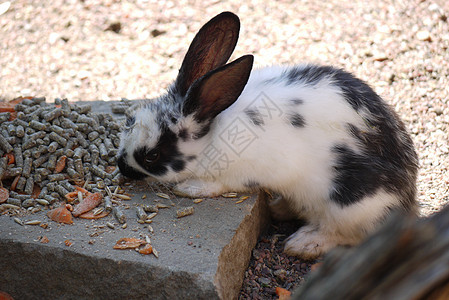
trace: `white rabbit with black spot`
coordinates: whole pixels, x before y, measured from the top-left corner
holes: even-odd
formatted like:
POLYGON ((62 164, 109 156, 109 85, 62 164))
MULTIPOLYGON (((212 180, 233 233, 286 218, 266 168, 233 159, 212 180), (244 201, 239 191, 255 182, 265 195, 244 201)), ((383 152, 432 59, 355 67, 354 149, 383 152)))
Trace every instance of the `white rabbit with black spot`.
POLYGON ((355 245, 376 228, 393 211, 416 212, 416 183, 418 162, 412 141, 403 124, 394 112, 367 84, 344 71, 333 67, 312 65, 280 66, 253 69, 253 55, 246 55, 226 64, 237 43, 240 24, 238 17, 231 12, 224 12, 211 20, 200 29, 189 48, 180 68, 178 76, 165 95, 141 105, 127 120, 121 139, 118 164, 123 175, 137 179, 152 177, 160 181, 176 183, 176 190, 191 197, 217 196, 229 191, 238 192, 266 188, 280 195, 279 200, 271 205, 275 216, 294 216, 308 222, 287 240, 285 247, 287 253, 305 258, 316 258, 337 245, 355 245))

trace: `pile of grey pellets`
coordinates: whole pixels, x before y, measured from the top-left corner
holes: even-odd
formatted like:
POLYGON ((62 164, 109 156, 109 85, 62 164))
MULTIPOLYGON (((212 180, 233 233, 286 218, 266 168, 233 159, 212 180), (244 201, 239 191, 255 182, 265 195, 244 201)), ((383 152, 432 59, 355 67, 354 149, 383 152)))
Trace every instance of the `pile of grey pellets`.
POLYGON ((92 192, 100 192, 105 194, 107 186, 112 190, 119 184, 120 174, 116 165, 116 156, 119 143, 119 137, 120 125, 110 114, 92 113, 90 105, 77 105, 71 104, 65 99, 56 99, 54 104, 45 103, 45 98, 25 99, 14 108, 17 113, 17 117, 11 121, 11 112, 0 113, 0 177, 3 187, 9 189, 9 197, 5 203, 12 205, 22 207, 29 210, 39 210, 43 207, 64 199, 65 195, 75 190, 74 184, 80 185, 92 192), (40 187, 40 192, 38 196, 30 197, 36 185, 40 187), (56 167, 60 160, 65 160, 65 167, 61 171, 56 167), (10 161, 7 153, 13 153, 14 161, 10 161))

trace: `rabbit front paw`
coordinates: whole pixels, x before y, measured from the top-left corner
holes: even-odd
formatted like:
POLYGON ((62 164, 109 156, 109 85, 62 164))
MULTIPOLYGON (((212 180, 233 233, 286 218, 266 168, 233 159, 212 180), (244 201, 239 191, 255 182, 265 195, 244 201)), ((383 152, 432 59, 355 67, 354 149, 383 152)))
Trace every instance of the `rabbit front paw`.
POLYGON ((173 192, 177 195, 183 197, 197 198, 200 197, 213 197, 221 195, 225 190, 222 184, 215 182, 211 182, 194 179, 190 179, 180 183, 175 186, 173 192))

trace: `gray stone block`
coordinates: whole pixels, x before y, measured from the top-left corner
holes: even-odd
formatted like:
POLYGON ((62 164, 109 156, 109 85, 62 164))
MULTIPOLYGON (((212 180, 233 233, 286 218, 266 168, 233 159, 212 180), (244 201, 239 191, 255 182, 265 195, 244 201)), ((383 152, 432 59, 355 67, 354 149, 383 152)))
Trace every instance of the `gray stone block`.
POLYGON ((234 199, 217 198, 207 199, 199 204, 193 204, 191 199, 179 198, 171 199, 175 206, 168 209, 160 209, 152 224, 155 233, 150 233, 146 225, 137 223, 135 206, 141 203, 149 203, 158 197, 142 188, 133 191, 135 197, 130 201, 125 202, 131 207, 125 210, 128 227, 123 229, 112 215, 98 220, 86 220, 75 218, 74 225, 62 225, 49 220, 46 215, 46 211, 19 217, 24 221, 38 219, 49 223, 47 230, 37 226, 22 226, 13 221, 13 217, 4 215, 0 217, 0 263, 1 269, 0 290, 7 292, 17 299, 110 299, 117 298, 140 299, 234 299, 238 296, 244 273, 260 231, 269 223, 265 197, 254 195, 238 205, 234 199), (159 258, 149 255, 142 255, 133 250, 112 250, 113 244, 122 237, 133 237, 138 238, 149 234, 153 246, 159 251, 159 258), (176 218, 176 208, 194 205, 195 214, 180 219, 176 218), (43 244, 38 241, 39 237, 46 235, 50 243, 43 244), (111 229, 104 225, 108 222, 116 223, 115 229, 111 229), (66 246, 64 240, 69 240, 73 245, 66 246), (141 200, 142 194, 147 194, 147 199, 141 200))

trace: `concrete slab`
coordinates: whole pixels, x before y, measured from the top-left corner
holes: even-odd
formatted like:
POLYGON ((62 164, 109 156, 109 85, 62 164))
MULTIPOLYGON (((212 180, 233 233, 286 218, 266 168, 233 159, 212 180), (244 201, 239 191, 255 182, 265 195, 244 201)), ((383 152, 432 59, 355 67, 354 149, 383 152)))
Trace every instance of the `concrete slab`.
MULTIPOLYGON (((30 225, 22 226, 15 222, 12 216, 0 215, 0 291, 8 292, 16 299, 110 299, 119 297, 133 299, 235 299, 238 295, 246 268, 260 232, 269 223, 265 195, 251 195, 248 199, 236 205, 236 199, 218 197, 205 200, 198 204, 193 204, 191 199, 174 197, 170 200, 158 198, 147 183, 134 185, 128 189, 134 195, 130 201, 123 201, 123 205, 130 208, 124 209, 128 227, 124 230, 112 215, 98 220, 85 220, 76 218, 73 225, 63 225, 50 221, 46 215, 46 211, 18 216, 23 221, 40 220, 49 224, 47 229, 30 225), (118 239, 125 237, 143 238, 146 234, 150 237, 152 244, 159 254, 159 258, 149 255, 142 255, 134 250, 112 250, 113 246, 118 239), (155 232, 151 233, 146 225, 137 223, 136 206, 143 203, 152 204, 164 202, 171 208, 161 209, 151 225, 155 232), (194 214, 180 219, 176 218, 176 210, 186 206, 195 206, 194 214), (45 245, 38 240, 44 235, 50 241, 45 245), (107 222, 114 223, 115 230, 106 226, 107 222), (70 247, 65 244, 66 240, 70 240, 70 247)), ((110 112, 111 102, 94 102, 93 111, 110 112)))
POLYGON ((105 299, 121 297, 136 299, 235 299, 238 294, 246 267, 260 231, 267 222, 265 200, 254 195, 241 203, 235 204, 236 199, 220 198, 207 199, 198 204, 193 204, 191 199, 177 198, 172 200, 174 207, 161 209, 151 225, 155 232, 150 233, 147 225, 137 223, 136 206, 142 203, 152 204, 166 201, 147 191, 144 186, 133 188, 134 198, 124 204, 130 208, 124 210, 128 227, 124 230, 112 215, 96 220, 87 220, 76 218, 73 225, 58 224, 48 219, 45 211, 19 217, 23 221, 40 220, 49 224, 47 229, 29 225, 22 226, 15 222, 12 216, 0 216, 0 264, 1 268, 0 289, 9 293, 16 299, 60 299, 101 298, 105 299), (153 245, 159 254, 159 258, 149 255, 142 255, 134 250, 113 250, 113 246, 118 239, 125 237, 141 238, 146 235, 150 236, 153 245), (185 206, 194 206, 195 214, 177 219, 175 210, 185 206), (48 237, 49 243, 43 244, 38 241, 43 236, 48 237), (115 230, 106 226, 106 222, 114 223, 115 230), (66 239, 71 242, 71 247, 65 244, 66 239), (147 199, 140 199, 145 194, 147 199))

